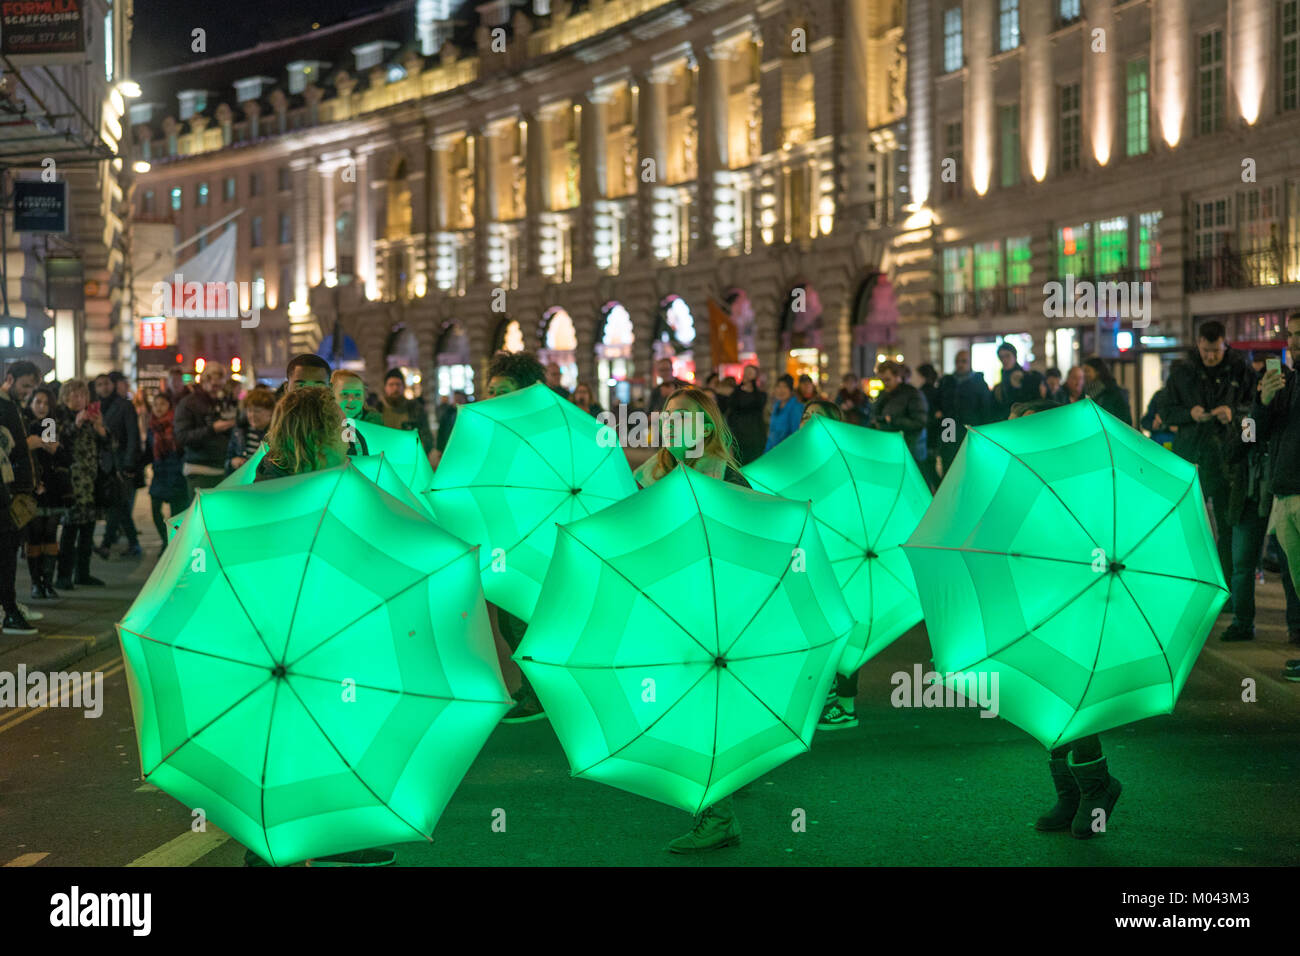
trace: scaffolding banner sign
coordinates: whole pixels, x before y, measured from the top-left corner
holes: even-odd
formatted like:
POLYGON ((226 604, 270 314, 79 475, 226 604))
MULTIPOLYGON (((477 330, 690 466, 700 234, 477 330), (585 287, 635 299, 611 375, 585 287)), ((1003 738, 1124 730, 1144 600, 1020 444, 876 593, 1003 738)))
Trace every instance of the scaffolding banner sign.
POLYGON ((79 63, 85 59, 85 39, 84 0, 0 0, 0 51, 16 63, 79 63))
POLYGON ((15 206, 14 231, 67 234, 68 230, 68 182, 49 182, 29 180, 17 180, 14 184, 14 200, 15 206))

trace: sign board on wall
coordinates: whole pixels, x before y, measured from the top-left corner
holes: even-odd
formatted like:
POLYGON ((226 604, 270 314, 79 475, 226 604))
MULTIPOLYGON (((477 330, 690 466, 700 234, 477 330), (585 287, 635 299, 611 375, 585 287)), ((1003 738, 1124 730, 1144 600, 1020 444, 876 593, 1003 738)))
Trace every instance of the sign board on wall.
POLYGON ((66 234, 68 230, 68 182, 50 182, 27 180, 16 180, 14 184, 14 198, 15 206, 14 227, 16 232, 33 232, 66 234))
POLYGON ((28 64, 79 63, 85 61, 85 35, 84 0, 0 0, 0 51, 16 65, 28 64))

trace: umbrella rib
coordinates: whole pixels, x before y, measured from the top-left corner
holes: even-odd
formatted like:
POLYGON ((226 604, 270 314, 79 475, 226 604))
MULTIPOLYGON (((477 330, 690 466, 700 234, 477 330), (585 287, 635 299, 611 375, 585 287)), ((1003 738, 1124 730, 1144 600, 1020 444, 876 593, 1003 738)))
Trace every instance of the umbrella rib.
POLYGON ((1116 555, 1118 543, 1117 537, 1118 533, 1117 525, 1118 519, 1118 486, 1114 451, 1105 423, 1101 418, 1103 411, 1094 401, 1093 408, 1107 446, 1112 480, 1112 548, 1108 553, 1112 555, 1116 555))
MULTIPOLYGON (((755 610, 753 614, 722 654, 724 657, 744 635, 746 630, 752 625, 767 604, 780 588, 785 576, 790 570, 791 562, 787 560, 780 575, 774 584, 771 590, 755 610)), ((802 542, 808 529, 808 523, 812 514, 811 503, 809 503, 805 511, 805 518, 804 525, 796 541, 802 542)), ((716 614, 716 591, 715 593, 715 618, 716 614)))
MULTIPOLYGON (((609 448, 605 457, 592 468, 580 481, 576 482, 576 487, 583 487, 590 478, 598 471, 605 466, 616 450, 621 451, 623 450, 616 445, 609 448)), ((598 496, 602 498, 608 496, 598 496)), ((622 499, 612 499, 616 501, 622 499)))
POLYGON ((163 641, 137 632, 119 623, 118 627, 124 632, 132 635, 142 640, 176 651, 182 651, 214 659, 264 670, 269 670, 266 664, 258 664, 210 652, 163 641))
MULTIPOLYGON (((503 700, 492 700, 422 693, 405 689, 399 690, 356 682, 354 686, 359 689, 372 690, 401 696, 405 696, 427 700, 439 700, 458 703, 481 704, 504 704, 510 702, 503 700)), ((307 680, 313 680, 333 685, 338 682, 334 678, 295 671, 291 676, 307 680)))
POLYGON ((1192 481, 1184 488, 1178 499, 1160 519, 1152 525, 1144 535, 1129 549, 1121 560, 1123 562, 1141 547, 1149 537, 1174 514, 1187 497, 1195 483, 1195 476, 1192 481))
POLYGON ((266 843, 267 853, 272 858, 268 861, 274 866, 274 856, 271 850, 269 837, 266 826, 266 813, 265 804, 267 767, 269 763, 269 752, 275 712, 277 707, 280 687, 277 679, 269 715, 259 792, 259 813, 261 824, 261 829, 266 843))
POLYGON ((488 483, 476 482, 469 485, 460 485, 437 488, 432 488, 425 494, 450 491, 469 491, 483 489, 526 490, 561 494, 566 492, 568 485, 563 489, 554 487, 533 486, 516 483, 488 483))
POLYGON ((687 637, 698 645, 701 650, 713 657, 717 656, 715 652, 703 644, 665 608, 652 598, 627 575, 611 563, 602 555, 575 534, 566 526, 560 524, 559 529, 567 534, 576 542, 584 547, 603 564, 620 577, 632 588, 658 610, 668 620, 678 627, 687 637))
POLYGON ((1121 578, 1120 583, 1130 598, 1151 633, 1152 637, 1161 653, 1161 657, 1165 664, 1170 683, 1171 693, 1171 711, 1175 702, 1173 698, 1174 675, 1170 666, 1167 651, 1141 605, 1131 590, 1121 578))
POLYGON ((968 430, 999 448, 1013 460, 1021 465, 1032 475, 1040 481, 1076 523, 1092 543, 1096 546, 1097 542, 1092 534, 1068 506, 1048 481, 1013 452, 1000 443, 989 437, 978 428, 969 427, 968 430))
POLYGON ((1027 554, 1019 552, 1012 552, 951 546, 920 544, 904 544, 899 546, 907 549, 926 550, 953 551, 963 553, 1001 556, 1045 561, 1075 565, 1091 566, 1092 562, 1061 558, 1052 556, 1027 554))
MULTIPOLYGON (((218 554, 209 528, 204 519, 203 524, 203 532, 218 566, 221 570, 232 595, 247 619, 250 626, 264 647, 270 660, 276 659, 267 641, 245 606, 226 569, 218 554)), ((203 494, 196 494, 194 505, 200 517, 203 517, 202 504, 203 494)))
POLYGON ((379 603, 354 618, 314 646, 301 654, 292 661, 285 663, 286 668, 295 665, 314 653, 326 644, 345 632, 359 621, 390 603, 392 600, 423 583, 433 576, 445 570, 457 561, 462 559, 468 555, 472 555, 472 550, 460 553, 441 566, 429 572, 385 598, 381 599, 379 603))
POLYGON ((991 651, 972 663, 962 667, 953 669, 953 673, 965 671, 984 660, 988 660, 1004 652, 1042 627, 1069 607, 1102 579, 1102 574, 1097 574, 1091 582, 1079 592, 1063 602, 1053 611, 1022 634, 1002 645, 995 651, 991 651))
MULTIPOLYGON (((862 499, 861 491, 851 468, 843 451, 831 435, 831 444, 844 467, 850 483, 854 490, 855 498, 858 504, 858 515, 863 534, 862 540, 866 543, 868 548, 872 547, 865 520, 865 504, 862 499)), ((901 493, 901 483, 897 491, 901 493)), ((897 502, 897 493, 893 501, 897 502)))
POLYGON ((666 709, 643 729, 626 742, 606 755, 600 758, 580 771, 573 771, 572 776, 579 777, 588 773, 604 762, 614 758, 648 733, 653 727, 663 720, 684 700, 692 693, 714 668, 709 668, 666 709))
POLYGON ((811 747, 798 733, 757 694, 740 678, 731 672, 732 678, 743 688, 782 726, 797 740, 801 743, 806 751, 811 747))
POLYGON ((355 778, 374 798, 378 803, 386 809, 398 820, 417 834, 426 841, 431 839, 431 834, 427 835, 400 814, 381 797, 375 791, 361 776, 342 753, 319 722, 306 703, 292 686, 286 681, 286 685, 316 727, 317 731, 355 778))
POLYGON ((306 557, 303 570, 286 634, 285 649, 286 654, 293 634, 297 611, 300 604, 303 588, 313 552, 330 505, 342 481, 345 470, 340 470, 336 483, 325 502, 318 523, 306 552, 306 557))
MULTIPOLYGON (((906 452, 906 445, 904 444, 905 453, 902 464, 899 484, 894 492, 894 497, 886 513, 886 520, 882 524, 878 535, 875 541, 869 540, 868 547, 874 551, 879 539, 879 535, 883 535, 888 522, 889 517, 901 498, 903 487, 907 479, 907 458, 911 456, 906 452)), ((865 513, 865 507, 861 499, 861 495, 856 482, 853 483, 859 500, 859 510, 862 517, 864 532, 866 538, 865 513)))
MULTIPOLYGON (((720 629, 718 617, 718 598, 716 569, 714 565, 714 559, 709 542, 707 523, 697 492, 692 483, 688 479, 687 484, 690 489, 701 524, 705 550, 709 557, 709 564, 714 613, 714 644, 720 651, 720 629)), ((809 512, 811 512, 811 503, 809 503, 809 512)))

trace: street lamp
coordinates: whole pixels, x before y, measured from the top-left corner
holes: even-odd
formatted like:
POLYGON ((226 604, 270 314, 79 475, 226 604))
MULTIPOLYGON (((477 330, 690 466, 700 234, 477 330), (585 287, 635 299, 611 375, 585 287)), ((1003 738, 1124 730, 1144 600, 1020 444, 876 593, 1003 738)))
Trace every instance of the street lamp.
POLYGON ((132 99, 140 97, 142 94, 141 86, 135 81, 128 79, 123 79, 117 86, 117 90, 122 96, 132 99))

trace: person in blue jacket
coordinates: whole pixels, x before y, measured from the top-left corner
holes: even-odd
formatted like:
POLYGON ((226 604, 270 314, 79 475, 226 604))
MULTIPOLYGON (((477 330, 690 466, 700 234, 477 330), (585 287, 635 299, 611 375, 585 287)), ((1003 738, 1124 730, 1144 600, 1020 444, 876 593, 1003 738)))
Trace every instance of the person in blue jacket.
POLYGON ((804 409, 803 405, 794 395, 794 379, 788 374, 780 377, 773 390, 774 401, 770 417, 768 438, 764 450, 765 454, 799 428, 804 409))

